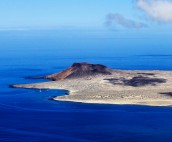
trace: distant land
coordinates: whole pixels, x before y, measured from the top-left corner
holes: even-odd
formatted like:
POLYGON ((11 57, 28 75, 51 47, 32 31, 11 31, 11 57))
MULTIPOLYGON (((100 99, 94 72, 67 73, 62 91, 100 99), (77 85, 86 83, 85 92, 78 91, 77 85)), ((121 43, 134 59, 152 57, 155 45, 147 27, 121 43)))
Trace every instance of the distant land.
POLYGON ((159 71, 155 70, 153 71, 137 70, 133 71, 127 70, 119 70, 111 69, 103 65, 86 63, 82 63, 75 63, 67 69, 55 74, 49 75, 42 77, 52 81, 48 82, 29 84, 25 84, 11 85, 11 87, 16 88, 22 88, 45 89, 57 89, 68 90, 69 94, 61 96, 56 97, 52 98, 57 101, 63 101, 78 102, 87 103, 110 104, 131 104, 138 105, 161 106, 172 106, 172 71, 159 71))

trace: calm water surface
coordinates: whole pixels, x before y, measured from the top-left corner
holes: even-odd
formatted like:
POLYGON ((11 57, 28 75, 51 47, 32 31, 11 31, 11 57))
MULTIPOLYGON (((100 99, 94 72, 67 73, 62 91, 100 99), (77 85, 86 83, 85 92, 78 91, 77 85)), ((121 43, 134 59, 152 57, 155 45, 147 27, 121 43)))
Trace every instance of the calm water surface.
MULTIPOLYGON (((31 76, 43 75, 56 72, 66 68, 74 62, 81 62, 81 61, 104 64, 112 68, 123 69, 145 69, 172 70, 172 55, 147 55, 146 53, 141 55, 138 54, 125 52, 121 54, 123 49, 117 49, 115 48, 118 42, 121 43, 120 40, 116 41, 109 39, 105 39, 102 43, 102 39, 89 39, 85 40, 85 38, 68 39, 56 37, 51 37, 47 38, 43 37, 29 37, 22 36, 14 37, 13 35, 3 36, 1 34, 0 45, 0 87, 0 142, 48 142, 52 141, 77 142, 130 142, 172 142, 172 109, 168 107, 155 107, 119 105, 101 105, 74 103, 60 102, 52 101, 51 97, 65 94, 67 92, 63 90, 47 90, 13 89, 8 87, 10 84, 21 83, 41 82, 46 80, 37 80, 27 79, 24 77, 31 76)), ((121 45, 122 48, 126 45, 121 45)))

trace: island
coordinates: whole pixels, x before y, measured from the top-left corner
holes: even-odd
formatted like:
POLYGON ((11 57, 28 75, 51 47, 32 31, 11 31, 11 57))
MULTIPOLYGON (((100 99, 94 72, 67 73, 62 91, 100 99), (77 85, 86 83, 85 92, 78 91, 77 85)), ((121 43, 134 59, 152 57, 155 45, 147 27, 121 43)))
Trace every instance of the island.
POLYGON ((16 88, 22 88, 45 89, 55 89, 68 90, 69 93, 62 96, 54 97, 53 100, 60 101, 79 102, 83 103, 110 104, 120 104, 125 105, 123 104, 158 106, 172 106, 172 71, 161 71, 155 70, 151 71, 145 70, 123 70, 111 69, 103 65, 99 64, 92 64, 83 62, 81 63, 75 63, 67 69, 55 74, 49 75, 42 77, 51 80, 46 82, 29 84, 23 84, 11 85, 11 87, 16 88))

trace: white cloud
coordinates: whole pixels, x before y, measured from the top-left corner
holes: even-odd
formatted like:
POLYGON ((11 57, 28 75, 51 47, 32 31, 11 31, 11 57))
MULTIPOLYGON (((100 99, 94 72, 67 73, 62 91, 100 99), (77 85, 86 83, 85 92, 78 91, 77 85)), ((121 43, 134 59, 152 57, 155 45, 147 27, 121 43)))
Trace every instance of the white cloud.
POLYGON ((172 22, 172 1, 166 0, 137 0, 137 7, 139 8, 148 14, 148 16, 154 19, 155 20, 165 22, 172 22))

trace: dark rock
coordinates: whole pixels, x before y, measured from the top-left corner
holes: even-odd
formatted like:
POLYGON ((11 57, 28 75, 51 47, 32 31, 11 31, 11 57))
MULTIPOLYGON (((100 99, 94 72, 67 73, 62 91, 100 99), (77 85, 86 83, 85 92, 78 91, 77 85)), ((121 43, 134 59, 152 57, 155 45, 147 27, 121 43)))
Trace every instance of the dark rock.
POLYGON ((137 73, 140 75, 152 76, 156 74, 154 73, 137 73))
POLYGON ((166 96, 171 96, 172 98, 172 92, 162 92, 159 94, 168 95, 166 96))
POLYGON ((160 83, 164 83, 167 81, 165 79, 159 78, 154 78, 142 77, 138 76, 140 77, 133 77, 132 79, 128 80, 124 80, 124 84, 128 86, 138 87, 142 86, 151 85, 155 85, 160 83))
POLYGON ((115 85, 123 85, 127 86, 138 87, 150 85, 156 85, 160 83, 166 83, 166 79, 160 78, 152 78, 140 76, 136 76, 136 77, 131 78, 133 79, 117 79, 113 78, 109 79, 104 79, 107 80, 111 83, 115 85))

